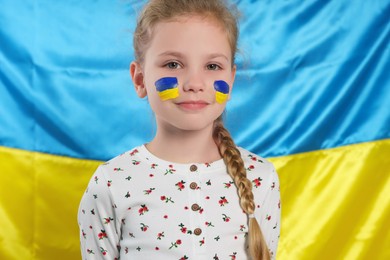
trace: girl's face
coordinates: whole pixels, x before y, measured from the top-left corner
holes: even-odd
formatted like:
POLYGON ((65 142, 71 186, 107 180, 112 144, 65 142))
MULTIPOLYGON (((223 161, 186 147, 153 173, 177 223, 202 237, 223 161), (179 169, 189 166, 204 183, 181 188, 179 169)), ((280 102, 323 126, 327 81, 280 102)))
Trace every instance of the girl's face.
POLYGON ((213 82, 223 80, 230 86, 230 94, 235 74, 235 68, 232 64, 231 56, 232 52, 226 34, 218 23, 209 18, 204 18, 197 16, 189 17, 179 17, 173 21, 159 23, 154 27, 150 45, 145 54, 144 64, 132 63, 131 68, 131 73, 137 93, 140 97, 148 96, 149 102, 155 114, 158 127, 165 127, 183 130, 201 130, 211 125, 223 112, 226 102, 220 103, 216 102, 216 93, 213 82), (179 95, 175 98, 162 101, 154 83, 159 79, 167 77, 177 78, 179 95))

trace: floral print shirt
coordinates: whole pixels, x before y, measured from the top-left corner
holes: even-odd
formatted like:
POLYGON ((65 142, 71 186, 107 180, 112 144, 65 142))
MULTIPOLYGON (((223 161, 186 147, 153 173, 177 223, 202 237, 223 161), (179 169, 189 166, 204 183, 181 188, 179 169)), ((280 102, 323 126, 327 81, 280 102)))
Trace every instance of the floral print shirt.
MULTIPOLYGON (((142 145, 99 166, 92 177, 80 204, 78 218, 80 230, 82 255, 84 259, 175 259, 179 260, 190 259, 204 260, 249 259, 245 243, 248 230, 248 217, 240 207, 236 188, 222 159, 211 163, 178 164, 165 161, 154 156, 142 145)), ((264 159, 239 147, 247 172, 247 176, 252 183, 256 206, 255 216, 261 227, 264 236, 273 257, 275 257, 280 231, 280 197, 278 176, 272 164, 264 159)))

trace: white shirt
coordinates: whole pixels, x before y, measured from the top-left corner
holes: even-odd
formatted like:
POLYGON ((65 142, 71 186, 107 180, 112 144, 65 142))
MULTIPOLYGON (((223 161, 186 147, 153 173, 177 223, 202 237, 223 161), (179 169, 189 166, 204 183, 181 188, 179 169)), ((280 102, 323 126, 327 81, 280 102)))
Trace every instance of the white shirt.
MULTIPOLYGON (((144 146, 140 146, 101 165, 95 172, 81 201, 78 215, 83 259, 194 259, 201 260, 248 259, 245 242, 248 230, 248 217, 241 209, 236 187, 227 172, 223 159, 210 163, 181 164, 164 161, 151 154, 144 146)), ((256 207, 255 216, 260 225, 271 254, 275 257, 280 231, 280 197, 278 176, 272 164, 264 159, 239 147, 247 172, 247 178, 252 181, 256 207)))

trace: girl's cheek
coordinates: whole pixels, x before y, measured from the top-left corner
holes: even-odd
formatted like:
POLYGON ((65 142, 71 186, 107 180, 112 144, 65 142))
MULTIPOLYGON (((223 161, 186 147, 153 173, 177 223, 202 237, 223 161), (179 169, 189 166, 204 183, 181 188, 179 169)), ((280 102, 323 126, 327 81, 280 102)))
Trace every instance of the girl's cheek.
POLYGON ((165 77, 158 79, 155 83, 156 90, 161 100, 164 101, 177 98, 179 96, 178 81, 176 77, 165 77))
POLYGON ((228 100, 230 87, 228 83, 222 80, 216 80, 214 83, 215 94, 215 98, 217 103, 221 104, 227 101, 228 100))

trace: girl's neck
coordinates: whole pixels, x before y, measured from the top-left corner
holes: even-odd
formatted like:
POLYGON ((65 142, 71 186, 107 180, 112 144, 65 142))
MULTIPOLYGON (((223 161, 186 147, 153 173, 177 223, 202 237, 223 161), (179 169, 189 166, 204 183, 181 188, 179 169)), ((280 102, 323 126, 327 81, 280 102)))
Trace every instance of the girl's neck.
POLYGON ((167 161, 179 163, 201 163, 212 162, 221 159, 217 146, 212 137, 212 125, 205 129, 193 131, 177 130, 169 130, 162 128, 157 129, 156 135, 152 141, 146 145, 147 148, 151 153, 160 158, 167 161))

